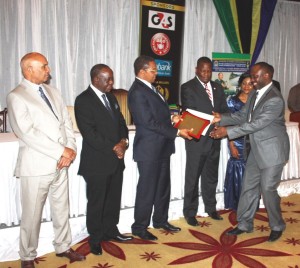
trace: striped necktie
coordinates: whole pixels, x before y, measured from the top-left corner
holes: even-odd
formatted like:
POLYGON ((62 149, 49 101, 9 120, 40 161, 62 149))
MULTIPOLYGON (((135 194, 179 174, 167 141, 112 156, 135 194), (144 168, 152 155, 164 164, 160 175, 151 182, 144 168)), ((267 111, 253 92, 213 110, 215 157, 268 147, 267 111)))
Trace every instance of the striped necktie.
POLYGON ((207 93, 210 100, 212 103, 212 96, 207 84, 205 82, 204 85, 206 92, 207 93))

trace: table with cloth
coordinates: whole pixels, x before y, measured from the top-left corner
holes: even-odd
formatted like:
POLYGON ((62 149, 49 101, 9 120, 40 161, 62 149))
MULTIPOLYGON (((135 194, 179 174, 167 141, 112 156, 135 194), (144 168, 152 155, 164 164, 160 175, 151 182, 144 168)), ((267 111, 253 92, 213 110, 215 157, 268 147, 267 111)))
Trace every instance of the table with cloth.
MULTIPOLYGON (((21 216, 20 193, 20 182, 14 175, 14 170, 17 158, 19 144, 17 139, 13 133, 0 133, 0 140, 0 242, 0 261, 18 259, 18 248, 19 224, 21 216)), ((80 157, 82 138, 80 134, 76 132, 76 139, 78 155, 74 162, 69 169, 69 188, 70 210, 70 221, 72 230, 73 244, 87 236, 85 224, 86 197, 85 186, 85 182, 81 176, 77 175, 80 157)), ((119 228, 121 232, 131 232, 130 227, 133 221, 133 213, 138 175, 137 165, 132 158, 132 147, 135 131, 131 130, 129 133, 129 141, 130 145, 125 157, 125 165, 121 209, 119 228)), ((169 215, 170 220, 177 219, 182 216, 186 154, 184 142, 183 138, 175 138, 176 153, 171 158, 171 199, 169 215)), ((300 177, 300 144, 298 123, 292 122, 286 122, 287 130, 290 140, 291 147, 290 154, 290 159, 284 168, 282 176, 282 182, 278 190, 281 195, 288 195, 296 192, 300 193, 300 180, 295 179, 300 177)), ((49 203, 47 200, 43 213, 43 222, 41 230, 40 240, 38 251, 39 255, 53 251, 52 242, 53 235, 49 203)), ((221 148, 219 168, 219 180, 217 188, 217 209, 224 209, 223 192, 223 187, 228 155, 227 139, 221 140, 221 148)), ((199 215, 205 215, 204 208, 201 196, 199 197, 199 215)))

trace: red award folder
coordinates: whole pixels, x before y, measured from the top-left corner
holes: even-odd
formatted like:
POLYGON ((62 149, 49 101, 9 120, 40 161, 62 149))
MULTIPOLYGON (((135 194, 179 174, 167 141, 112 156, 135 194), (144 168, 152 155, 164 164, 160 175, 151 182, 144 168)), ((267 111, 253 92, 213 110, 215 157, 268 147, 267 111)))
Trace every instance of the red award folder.
POLYGON ((193 131, 189 133, 190 135, 191 136, 197 139, 200 139, 200 137, 203 131, 210 123, 210 121, 206 119, 201 118, 190 113, 186 111, 182 114, 181 118, 184 120, 177 122, 174 126, 175 128, 182 129, 192 129, 193 127, 193 131))

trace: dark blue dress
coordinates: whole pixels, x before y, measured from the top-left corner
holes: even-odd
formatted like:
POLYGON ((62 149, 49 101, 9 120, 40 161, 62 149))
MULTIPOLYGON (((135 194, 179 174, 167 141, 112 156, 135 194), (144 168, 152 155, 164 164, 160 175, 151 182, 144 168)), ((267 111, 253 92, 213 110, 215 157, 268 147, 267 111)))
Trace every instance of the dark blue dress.
MULTIPOLYGON (((224 201, 226 209, 232 209, 237 210, 238 203, 241 191, 243 174, 244 174, 245 165, 245 161, 243 157, 244 137, 241 137, 233 140, 235 146, 238 150, 239 154, 239 159, 232 157, 230 149, 229 148, 230 157, 227 164, 227 168, 226 173, 224 187, 224 201)), ((244 105, 244 104, 238 97, 234 96, 229 96, 227 100, 227 104, 232 114, 236 112, 240 110, 244 105)))

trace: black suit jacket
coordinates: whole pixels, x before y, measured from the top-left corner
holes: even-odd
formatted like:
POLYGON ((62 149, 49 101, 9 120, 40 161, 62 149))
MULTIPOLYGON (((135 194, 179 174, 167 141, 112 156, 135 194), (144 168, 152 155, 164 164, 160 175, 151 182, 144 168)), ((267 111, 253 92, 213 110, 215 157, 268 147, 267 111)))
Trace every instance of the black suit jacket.
POLYGON ((88 89, 81 93, 75 100, 75 114, 77 123, 83 139, 80 164, 78 174, 84 176, 91 176, 97 174, 108 174, 114 172, 118 168, 124 169, 124 159, 120 160, 113 151, 113 147, 123 138, 128 138, 128 130, 123 116, 118 103, 115 97, 112 93, 105 93, 109 101, 114 114, 114 120, 102 102, 90 86, 88 89))
MULTIPOLYGON (((204 88, 200 82, 197 77, 196 77, 181 85, 181 100, 183 109, 185 110, 188 108, 201 112, 208 114, 212 114, 212 111, 220 113, 230 112, 229 111, 226 101, 226 97, 222 86, 215 82, 210 81, 212 87, 214 106, 212 104, 204 88)), ((207 152, 211 149, 212 145, 220 147, 220 140, 215 140, 209 137, 209 132, 213 129, 214 125, 211 125, 205 136, 201 136, 199 140, 195 139, 191 141, 186 140, 186 150, 207 152)))
POLYGON ((167 103, 144 83, 138 79, 135 79, 128 93, 128 106, 133 118, 133 121, 136 127, 136 133, 133 148, 133 157, 135 161, 142 161, 162 159, 170 156, 175 150, 174 140, 178 131, 172 125, 170 112, 167 103))

